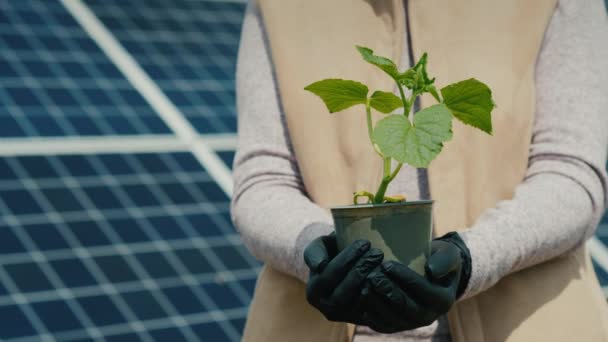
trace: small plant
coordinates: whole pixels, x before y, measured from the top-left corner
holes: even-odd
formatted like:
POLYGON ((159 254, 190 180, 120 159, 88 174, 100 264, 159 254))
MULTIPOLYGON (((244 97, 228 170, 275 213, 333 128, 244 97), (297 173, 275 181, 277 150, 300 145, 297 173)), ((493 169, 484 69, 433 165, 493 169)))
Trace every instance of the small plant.
POLYGON ((387 187, 396 176, 404 163, 419 168, 426 168, 441 151, 444 143, 452 138, 452 118, 455 117, 465 124, 475 127, 492 135, 491 112, 495 106, 489 87, 483 83, 473 78, 448 85, 438 91, 434 84, 435 78, 430 79, 426 71, 427 57, 426 52, 415 65, 401 73, 395 63, 388 58, 374 55, 372 49, 360 46, 356 46, 364 60, 380 68, 396 82, 400 94, 400 98, 390 92, 377 90, 368 97, 368 86, 356 81, 339 79, 326 79, 312 83, 304 88, 320 97, 324 102, 330 113, 339 112, 352 106, 361 104, 365 106, 367 117, 368 134, 375 151, 382 158, 384 165, 383 177, 375 194, 365 190, 354 192, 353 201, 356 205, 359 197, 368 197, 368 203, 400 202, 407 200, 402 195, 389 196, 385 195, 387 187), (425 93, 429 93, 437 100, 438 104, 427 107, 409 116, 416 98, 425 93), (389 115, 380 120, 372 128, 371 108, 381 113, 389 115), (396 169, 391 172, 391 158, 398 162, 396 169), (405 95, 404 87, 412 91, 408 99, 405 95), (402 108, 403 113, 390 114, 402 108))

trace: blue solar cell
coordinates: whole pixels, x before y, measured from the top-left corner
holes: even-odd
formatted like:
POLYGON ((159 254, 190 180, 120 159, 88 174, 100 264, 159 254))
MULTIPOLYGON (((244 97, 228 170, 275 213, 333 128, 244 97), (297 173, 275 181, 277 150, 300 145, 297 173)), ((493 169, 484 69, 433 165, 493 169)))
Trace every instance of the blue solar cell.
POLYGON ((141 320, 155 319, 168 316, 167 314, 151 293, 153 291, 134 291, 136 292, 123 293, 122 295, 124 299, 127 303, 133 310, 136 316, 141 320))
POLYGON ((102 245, 109 245, 110 242, 105 233, 104 233, 96 222, 88 220, 84 221, 70 221, 66 223, 70 231, 74 235, 81 245, 89 247, 97 246, 102 245))
POLYGON ((128 195, 130 199, 133 203, 139 207, 155 206, 161 205, 159 201, 152 192, 149 188, 144 185, 138 184, 133 185, 125 185, 123 188, 128 195))
POLYGON ((82 323, 75 315, 64 300, 54 300, 52 301, 32 303, 31 305, 37 315, 49 331, 54 332, 65 331, 69 330, 82 329, 82 323))
POLYGON ((79 104, 74 97, 70 93, 70 92, 65 89, 59 88, 46 88, 45 91, 48 96, 54 104, 61 107, 64 106, 75 106, 79 104))
POLYGON ((78 298, 78 302, 88 314, 91 320, 95 325, 100 326, 115 324, 118 324, 126 321, 116 306, 107 296, 101 295, 82 297, 78 298))
POLYGON ((7 78, 11 78, 17 76, 18 74, 13 67, 11 67, 7 60, 1 57, 0 58, 0 77, 7 78))
POLYGON ((67 254, 67 256, 72 258, 53 260, 49 261, 49 263, 62 281, 67 287, 74 287, 91 286, 96 285, 96 281, 86 268, 86 267, 80 260, 76 259, 74 255, 67 254))
POLYGON ((21 20, 22 22, 26 24, 37 25, 41 25, 45 24, 45 20, 38 14, 34 12, 30 11, 19 10, 17 11, 16 11, 18 16, 21 20))
POLYGON ((240 283, 247 291, 247 293, 253 293, 255 288, 256 283, 256 279, 254 278, 250 279, 241 280, 240 283))
POLYGON ((38 100, 34 94, 30 89, 22 87, 8 87, 4 89, 11 98, 13 104, 23 107, 28 107, 39 106, 42 104, 38 100))
POLYGON ((110 335, 106 337, 106 341, 111 342, 133 342, 142 341, 142 339, 137 335, 133 333, 128 333, 126 334, 122 334, 110 335))
POLYGON ((188 342, 187 338, 184 335, 179 329, 175 328, 167 328, 163 329, 154 330, 150 331, 150 335, 152 336, 155 341, 160 342, 170 341, 175 342, 179 342, 181 341, 188 342))
POLYGON ((41 223, 37 224, 25 225, 22 227, 24 231, 28 233, 29 236, 36 245, 40 250, 66 249, 69 248, 69 244, 65 240, 58 231, 56 226, 50 223, 41 223))
POLYGON ((175 253, 188 270, 190 272, 194 274, 201 273, 208 273, 214 270, 205 257, 201 253, 198 249, 190 249, 176 250, 175 253))
POLYGON ((9 306, 0 306, 0 322, 4 322, 0 331, 0 339, 6 339, 27 336, 31 336, 37 334, 29 320, 18 306, 11 305, 9 306), (11 324, 5 324, 9 322, 11 324))
POLYGON ((202 236, 220 236, 225 234, 218 225, 209 215, 199 214, 194 214, 190 215, 187 215, 184 217, 197 232, 202 236))
POLYGON ((41 61, 37 61, 34 60, 30 61, 23 61, 24 66, 30 74, 35 75, 40 78, 47 77, 54 77, 55 75, 47 63, 41 61))
MULTIPOLYGON (((125 118, 121 116, 111 115, 104 115, 104 119, 107 123, 117 134, 122 135, 133 135, 137 134, 137 130, 134 125, 125 118)), ((156 129, 151 129, 152 131, 156 131, 156 129)))
POLYGON ((65 212, 82 210, 83 208, 79 201, 72 193, 69 189, 63 188, 47 188, 40 190, 44 195, 49 203, 59 212, 65 212))
POLYGON ((81 116, 75 117, 69 116, 65 118, 71 125, 73 127, 78 131, 80 135, 101 135, 102 131, 96 124, 92 118, 81 116))
POLYGON ((5 159, 0 159, 0 180, 14 180, 18 177, 17 176, 5 159))
POLYGON ((144 231, 140 226, 138 222, 130 218, 123 218, 119 219, 111 219, 107 221, 113 226, 116 232, 124 242, 131 243, 149 241, 150 239, 144 231))
POLYGON ((8 33, 4 33, 0 35, 0 39, 5 43, 8 48, 15 50, 32 50, 32 48, 30 44, 19 35, 18 34, 8 33))
POLYGON ((166 258, 161 253, 157 252, 146 252, 142 253, 139 253, 135 255, 137 259, 142 265, 149 275, 154 278, 159 278, 174 277, 178 276, 178 274, 174 267, 170 265, 166 258))
POLYGON ((145 170, 151 173, 169 173, 171 170, 167 165, 161 158, 159 154, 149 153, 144 154, 138 154, 134 155, 135 159, 143 166, 145 170))
POLYGON ((206 198, 212 202, 222 202, 229 201, 229 199, 225 192, 221 189, 217 183, 211 182, 195 182, 197 188, 204 194, 206 198))
POLYGON ((202 167, 201 165, 192 154, 188 153, 175 153, 171 155, 174 161, 175 160, 182 170, 187 172, 192 171, 198 172, 202 167))
POLYGON ((191 314, 206 312, 207 310, 197 297, 195 293, 188 287, 184 286, 179 286, 177 287, 169 287, 162 290, 167 297, 170 301, 176 308, 179 313, 184 315, 191 314))
POLYGON ((43 291, 53 289, 53 286, 44 274, 40 267, 36 263, 30 262, 9 264, 2 265, 20 291, 25 292, 43 291))
POLYGON ((116 255, 111 255, 109 256, 102 256, 94 258, 95 263, 98 265, 109 281, 113 283, 134 281, 139 279, 123 257, 116 255))
POLYGON ((149 217, 148 219, 152 227, 160 236, 163 240, 182 239, 187 238, 188 236, 175 220, 175 219, 169 216, 158 216, 154 217, 149 217))
POLYGON ((102 162, 104 167, 112 174, 116 175, 120 175, 131 174, 136 173, 126 160, 124 156, 119 154, 104 154, 96 157, 102 162))
POLYGON ((90 201, 99 209, 110 209, 121 208, 122 206, 119 200, 112 192, 108 187, 102 186, 92 186, 90 187, 84 187, 83 190, 88 196, 90 201))
POLYGON ((242 318, 238 319, 234 319, 229 322, 232 324, 236 331, 237 331, 240 333, 242 333, 244 329, 246 321, 246 319, 245 318, 242 318))
POLYGON ((32 116, 28 119, 30 123, 34 128, 39 135, 45 137, 51 137, 58 136, 64 134, 64 129, 57 123, 57 119, 51 117, 41 116, 32 116))
POLYGON ((233 339, 229 338, 226 334, 224 329, 215 322, 209 322, 211 323, 206 323, 195 325, 194 324, 193 329, 202 341, 209 341, 220 342, 233 341, 233 339))
MULTIPOLYGON (((85 69, 81 64, 71 61, 67 61, 59 64, 65 74, 69 77, 77 79, 81 78, 85 79, 93 77, 90 72, 85 69)), ((71 96, 69 92, 66 92, 66 96, 71 96)))
POLYGON ((15 190, 0 190, 0 197, 6 206, 10 209, 12 213, 16 215, 31 214, 39 213, 43 212, 42 208, 39 206, 33 196, 27 191, 23 189, 17 189, 15 190))
POLYGON ((10 228, 6 226, 0 226, 0 253, 4 254, 13 253, 18 253, 23 252, 26 250, 21 242, 10 228))
POLYGON ((26 156, 24 157, 18 157, 17 160, 21 166, 27 173, 31 177, 42 178, 53 177, 57 177, 58 174, 49 161, 46 157, 30 156, 26 156))
POLYGON ((182 204, 193 204, 197 202, 183 185, 179 183, 165 183, 163 184, 159 184, 160 187, 172 202, 172 203, 177 205, 182 204))
POLYGON ((14 118, 10 117, 0 117, 0 136, 5 137, 19 137, 25 135, 25 133, 14 118))
POLYGON ((222 284, 208 283, 201 286, 209 296, 220 309, 231 309, 239 307, 243 305, 242 301, 238 298, 230 288, 227 283, 222 284))
POLYGON ((65 168, 69 174, 75 177, 79 177, 92 176, 96 174, 96 172, 93 166, 90 162, 85 156, 77 155, 63 155, 55 157, 59 160, 59 162, 65 166, 65 168))

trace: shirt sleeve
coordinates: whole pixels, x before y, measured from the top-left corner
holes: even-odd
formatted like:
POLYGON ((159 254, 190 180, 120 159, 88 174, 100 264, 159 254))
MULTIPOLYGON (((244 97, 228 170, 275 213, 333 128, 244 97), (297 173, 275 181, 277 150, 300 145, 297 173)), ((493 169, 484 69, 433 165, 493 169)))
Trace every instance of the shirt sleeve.
POLYGON ((238 141, 233 166, 233 196, 231 202, 231 217, 247 248, 254 256, 270 266, 306 282, 308 270, 303 260, 303 250, 312 239, 333 232, 333 220, 330 214, 309 199, 301 178, 290 141, 273 71, 270 53, 259 10, 255 1, 249 1, 244 19, 237 61, 236 81, 238 120, 238 141))
POLYGON ((461 300, 488 289, 509 273, 529 267, 571 251, 582 244, 592 236, 606 207, 606 174, 605 169, 608 141, 608 34, 608 23, 603 1, 560 0, 557 6, 545 34, 535 71, 537 103, 528 169, 524 181, 517 187, 513 198, 499 203, 493 208, 484 212, 474 225, 461 234, 471 253, 472 259, 472 275, 461 300))

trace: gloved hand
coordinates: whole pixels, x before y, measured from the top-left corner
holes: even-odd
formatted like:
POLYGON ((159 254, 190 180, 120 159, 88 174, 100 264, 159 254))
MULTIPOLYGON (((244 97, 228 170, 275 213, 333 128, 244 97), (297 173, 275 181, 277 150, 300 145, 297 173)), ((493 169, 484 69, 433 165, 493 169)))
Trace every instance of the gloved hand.
POLYGON ((357 324, 367 324, 362 320, 361 303, 361 291, 365 284, 366 278, 374 269, 379 267, 382 262, 384 256, 381 250, 371 247, 370 242, 365 240, 357 240, 338 253, 335 233, 320 237, 311 242, 304 251, 305 262, 310 269, 309 277, 306 288, 306 297, 309 303, 320 311, 328 320, 346 322, 357 324))
POLYGON ((370 328, 382 333, 390 333, 417 328, 431 324, 441 315, 446 313, 454 303, 462 294, 468 283, 471 271, 471 260, 470 253, 464 242, 456 232, 452 232, 431 241, 431 254, 425 265, 426 277, 423 277, 403 264, 393 261, 389 261, 382 264, 379 271, 375 271, 369 274, 366 288, 362 292, 363 296, 362 303, 364 309, 373 319, 364 316, 362 320, 367 321, 370 328))

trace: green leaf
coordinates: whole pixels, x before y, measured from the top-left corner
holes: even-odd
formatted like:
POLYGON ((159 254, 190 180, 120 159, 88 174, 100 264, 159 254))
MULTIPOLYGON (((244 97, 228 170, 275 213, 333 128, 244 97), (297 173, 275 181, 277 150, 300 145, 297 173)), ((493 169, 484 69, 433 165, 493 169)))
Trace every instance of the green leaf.
POLYGON ((425 84, 430 84, 434 82, 434 78, 433 80, 429 80, 428 73, 427 75, 426 67, 428 59, 428 55, 425 51, 413 69, 416 70, 420 77, 421 83, 425 84))
POLYGON ((416 72, 413 67, 412 67, 403 72, 398 75, 397 81, 408 88, 409 89, 413 89, 414 85, 416 81, 416 72))
POLYGON ((455 117, 465 124, 478 128, 491 135, 492 133, 491 112, 494 106, 490 88, 483 83, 473 78, 449 85, 441 89, 441 92, 445 103, 452 112, 455 117))
POLYGON ((398 108, 403 107, 403 103, 401 99, 392 93, 388 92, 379 91, 375 91, 372 95, 370 99, 370 106, 380 112, 385 113, 389 113, 393 111, 398 108))
POLYGON ((429 93, 439 102, 441 102, 439 95, 435 86, 431 84, 432 85, 427 86, 426 88, 429 93))
POLYGON ((356 46, 357 49, 365 61, 366 61, 376 66, 381 69, 394 79, 397 80, 399 74, 397 66, 393 61, 385 57, 374 55, 372 50, 366 47, 356 46))
POLYGON ((367 99, 368 87, 362 83, 350 80, 336 79, 325 79, 313 83, 305 87, 304 89, 309 91, 320 97, 324 102, 330 113, 334 113, 358 104, 366 104, 367 99))
POLYGON ((434 85, 435 78, 431 79, 429 77, 426 68, 428 57, 427 53, 424 53, 415 65, 404 72, 399 74, 397 81, 412 91, 415 96, 428 92, 439 102, 441 102, 440 98, 434 85))
POLYGON ((413 124, 405 116, 396 114, 388 116, 379 121, 374 129, 373 140, 379 147, 383 154, 404 163, 417 167, 427 167, 430 163, 442 150, 443 142, 450 140, 452 136, 452 116, 450 110, 443 104, 438 104, 426 108, 416 113, 413 124))

